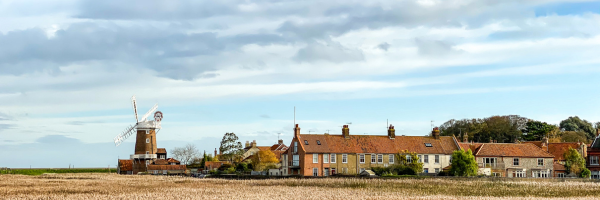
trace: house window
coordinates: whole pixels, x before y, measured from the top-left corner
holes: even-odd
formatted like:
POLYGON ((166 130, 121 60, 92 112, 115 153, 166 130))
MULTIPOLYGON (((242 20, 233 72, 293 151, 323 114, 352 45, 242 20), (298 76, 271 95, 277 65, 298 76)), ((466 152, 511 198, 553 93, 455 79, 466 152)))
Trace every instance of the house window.
POLYGON ((599 156, 589 156, 589 161, 590 165, 599 165, 599 156))
POLYGON ((146 143, 150 143, 150 139, 148 137, 146 140, 146 143))
POLYGON ((492 172, 492 176, 496 177, 500 177, 501 176, 500 173, 496 172, 492 172))
POLYGON ((565 173, 557 173, 557 177, 561 178, 565 178, 565 173))
POLYGON ((435 172, 436 174, 439 173, 439 168, 435 168, 435 172))
POLYGON ((377 157, 378 163, 383 163, 383 155, 382 154, 378 154, 377 157))
POLYGON ((513 158, 513 164, 514 166, 518 166, 519 164, 519 158, 513 158))
POLYGON ((331 163, 336 163, 336 154, 331 154, 330 158, 331 156, 331 163))
POLYGON ((548 178, 549 172, 547 171, 533 171, 533 173, 532 174, 534 178, 548 178))
POLYGON ((435 155, 435 163, 438 164, 439 162, 439 155, 435 155))
POLYGON ((391 164, 395 163, 394 162, 394 155, 393 154, 389 154, 389 161, 387 161, 391 164))
POLYGON ((429 156, 428 155, 424 155, 424 163, 428 163, 427 164, 429 163, 429 158, 428 160, 429 156))
POLYGON ((161 159, 165 159, 166 156, 165 155, 161 155, 160 157, 161 159))
POLYGON ((296 140, 294 143, 294 153, 297 153, 297 149, 298 143, 296 140))
POLYGON ((600 171, 592 171, 591 174, 591 179, 600 179, 600 171))
POLYGON ((329 163, 329 154, 323 154, 323 163, 329 163))
POLYGON ((313 176, 318 176, 318 168, 313 168, 313 176))
POLYGON ((316 141, 318 145, 321 145, 320 141, 318 140, 316 141))
POLYGON ((347 154, 343 154, 342 157, 342 163, 347 163, 347 154))
POLYGON ((432 147, 432 144, 430 143, 424 143, 426 147, 432 147))
POLYGON ((406 160, 409 164, 410 163, 412 162, 412 159, 410 155, 406 155, 406 160))
POLYGON ((543 166, 544 164, 544 159, 542 158, 538 158, 537 161, 537 165, 539 166, 543 166))
POLYGON ((526 177, 525 172, 521 170, 517 170, 519 171, 516 171, 513 173, 514 177, 520 177, 518 178, 526 177))
POLYGON ((497 162, 497 158, 483 158, 483 161, 485 165, 484 167, 495 167, 497 162))
POLYGON ((293 166, 299 166, 299 155, 293 155, 292 167, 293 166))
POLYGON ((308 145, 308 141, 306 140, 304 140, 305 145, 308 145))
POLYGON ((318 163, 318 154, 313 154, 313 163, 318 163))
POLYGON ((359 162, 361 163, 365 163, 365 155, 364 154, 360 154, 359 157, 359 162))
POLYGON ((371 154, 371 163, 376 163, 376 155, 375 154, 371 154))
POLYGON ((422 155, 418 155, 418 162, 421 163, 422 161, 422 155))
POLYGON ((146 133, 147 134, 151 133, 147 130, 145 131, 146 133))
POLYGON ((429 168, 424 168, 424 173, 429 173, 429 170, 428 172, 429 168))

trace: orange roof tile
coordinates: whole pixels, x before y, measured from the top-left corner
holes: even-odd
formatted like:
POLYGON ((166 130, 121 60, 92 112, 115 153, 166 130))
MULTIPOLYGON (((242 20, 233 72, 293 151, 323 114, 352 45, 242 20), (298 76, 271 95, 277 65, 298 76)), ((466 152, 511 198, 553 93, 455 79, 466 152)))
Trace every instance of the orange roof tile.
POLYGON ((179 163, 181 162, 173 158, 168 158, 167 161, 169 163, 179 163))
POLYGON ((148 165, 148 170, 186 170, 186 166, 184 165, 148 165))
POLYGON ((157 148, 157 153, 159 153, 166 154, 167 152, 165 148, 157 148))
POLYGON ((556 162, 554 163, 553 164, 554 171, 566 171, 566 169, 563 164, 557 163, 556 162))
POLYGON ((541 148, 542 148, 542 141, 526 141, 522 143, 530 143, 535 145, 541 148))
POLYGON ((167 165, 170 163, 166 160, 162 159, 158 159, 154 161, 154 164, 157 165, 167 165))
POLYGON ((567 152, 569 148, 570 147, 577 150, 579 148, 579 144, 574 142, 572 143, 549 143, 548 146, 548 152, 555 156, 555 160, 565 160, 564 156, 563 158, 565 152, 567 152))
POLYGON ((553 155, 545 151, 533 144, 529 143, 523 143, 519 144, 511 143, 487 143, 483 144, 475 154, 475 156, 489 156, 512 157, 527 157, 548 158, 553 158, 553 155))
POLYGON ((375 135, 350 135, 348 140, 341 135, 301 134, 299 140, 302 147, 308 153, 387 153, 385 154, 397 153, 402 150, 407 150, 418 153, 427 154, 450 154, 454 151, 459 149, 458 145, 454 137, 448 136, 441 136, 439 140, 429 136, 398 136, 394 139, 390 139, 387 135, 383 136, 375 135), (426 147, 424 143, 430 143, 432 147, 426 147), (308 145, 305 144, 305 140, 308 141, 308 145), (320 145, 316 142, 318 141, 322 144, 320 145))

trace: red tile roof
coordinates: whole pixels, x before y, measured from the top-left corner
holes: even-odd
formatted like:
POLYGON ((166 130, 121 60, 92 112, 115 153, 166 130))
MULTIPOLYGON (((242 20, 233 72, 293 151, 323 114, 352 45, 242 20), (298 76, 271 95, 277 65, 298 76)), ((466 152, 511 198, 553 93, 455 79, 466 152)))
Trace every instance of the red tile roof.
POLYGON ((166 154, 167 152, 165 148, 157 148, 157 153, 166 154))
POLYGON ((257 146, 257 148, 261 151, 271 150, 271 147, 269 146, 257 146))
POLYGON ((157 165, 167 165, 170 163, 166 160, 162 159, 158 159, 154 161, 154 164, 157 165))
POLYGON ((222 166, 222 165, 226 163, 227 162, 222 162, 218 161, 220 162, 212 161, 206 161, 205 163, 205 167, 204 169, 208 170, 217 169, 222 166))
POLYGON ((554 158, 553 155, 545 151, 533 144, 529 143, 523 143, 519 144, 511 143, 486 143, 482 144, 478 151, 473 153, 476 156, 491 156, 498 157, 496 156, 503 157, 524 157, 547 158, 554 158))
POLYGON ((477 152, 483 143, 459 143, 459 146, 460 144, 462 150, 466 151, 470 149, 474 155, 477 152))
POLYGON ((133 164, 132 160, 128 159, 124 160, 120 159, 118 161, 119 167, 121 171, 132 171, 132 164, 133 164))
POLYGON ((288 147, 284 144, 273 144, 275 145, 271 146, 270 150, 272 151, 276 151, 280 150, 283 151, 287 150, 288 147))
POLYGON ((181 162, 173 158, 168 158, 166 161, 169 163, 179 163, 181 162))
POLYGON ((375 135, 350 135, 348 140, 341 135, 300 134, 300 146, 308 153, 387 153, 385 154, 397 153, 402 150, 407 150, 418 153, 427 154, 452 154, 453 151, 459 149, 458 145, 454 137, 448 136, 441 136, 439 140, 429 136, 398 136, 394 139, 390 139, 387 135, 383 136, 375 135), (426 147, 424 143, 430 143, 432 147, 426 147), (308 141, 308 145, 305 144, 305 140, 308 141), (316 142, 318 141, 322 144, 320 145, 316 142))
POLYGON ((184 165, 148 165, 148 170, 186 170, 186 166, 184 165))
POLYGON ((557 163, 555 162, 553 165, 554 171, 566 171, 566 169, 563 164, 557 163))
POLYGON ((548 146, 548 152, 555 156, 555 160, 565 160, 564 155, 564 153, 568 151, 569 147, 577 150, 578 149, 580 144, 574 142, 572 143, 549 143, 548 146))

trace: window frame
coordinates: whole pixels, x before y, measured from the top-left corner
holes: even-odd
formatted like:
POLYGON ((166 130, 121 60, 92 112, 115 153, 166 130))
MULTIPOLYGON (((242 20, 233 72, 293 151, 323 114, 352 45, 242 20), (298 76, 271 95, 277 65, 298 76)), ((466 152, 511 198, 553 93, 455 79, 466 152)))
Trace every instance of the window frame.
POLYGON ((395 158, 394 159, 394 154, 389 154, 388 157, 388 163, 390 164, 394 164, 395 158))
POLYGON ((543 166, 544 166, 544 159, 542 158, 538 158, 537 161, 537 166, 543 166), (541 161, 541 165, 540 165, 540 161, 541 161))
POLYGON ((424 143, 425 147, 433 147, 431 143, 424 143))
POLYGON ((330 163, 336 163, 337 159, 336 161, 336 154, 330 154, 330 163))
POLYGON ((348 159, 347 158, 347 154, 342 154, 342 163, 347 163, 348 159))
POLYGON ((412 157, 410 155, 406 155, 406 159, 407 163, 412 163, 412 157))
POLYGON ((429 163, 429 155, 424 155, 424 163, 430 164, 429 163))
POLYGON ((516 157, 513 157, 513 166, 520 166, 520 158, 516 157))
POLYGON ((590 165, 599 165, 599 156, 590 156, 590 165))
POLYGON ((150 143, 150 138, 146 138, 146 143, 150 143))
POLYGON ((435 164, 439 164, 440 162, 440 156, 439 155, 435 155, 435 161, 434 159, 435 164))
POLYGON ((308 140, 304 140, 305 145, 309 145, 308 140))
POLYGON ((299 152, 297 151, 298 149, 298 141, 294 141, 294 147, 293 152, 295 153, 299 152))
POLYGON ((323 163, 329 163, 329 154, 323 154, 323 163))
POLYGON ((318 154, 313 154, 313 163, 318 163, 318 154))
POLYGON ((377 154, 377 159, 378 163, 383 163, 383 154, 377 154))
POLYGON ((319 172, 318 168, 313 168, 313 176, 318 176, 319 172))
POLYGON ((376 154, 370 154, 371 158, 371 163, 376 163, 376 154))
POLYGON ((365 163, 365 154, 359 154, 359 163, 365 163))
POLYGON ((318 140, 316 141, 318 145, 322 145, 321 144, 320 140, 318 140))
POLYGON ((418 161, 419 163, 423 163, 422 156, 423 155, 417 155, 418 157, 418 161))

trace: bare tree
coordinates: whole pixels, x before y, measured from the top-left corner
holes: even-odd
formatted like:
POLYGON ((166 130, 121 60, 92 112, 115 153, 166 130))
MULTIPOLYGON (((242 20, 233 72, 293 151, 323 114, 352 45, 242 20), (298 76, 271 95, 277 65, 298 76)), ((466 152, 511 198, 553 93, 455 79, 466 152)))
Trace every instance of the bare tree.
POLYGON ((177 147, 171 150, 171 154, 172 154, 174 158, 180 161, 184 164, 187 165, 191 164, 193 160, 197 158, 200 154, 198 150, 195 145, 191 144, 188 144, 184 147, 177 147))

